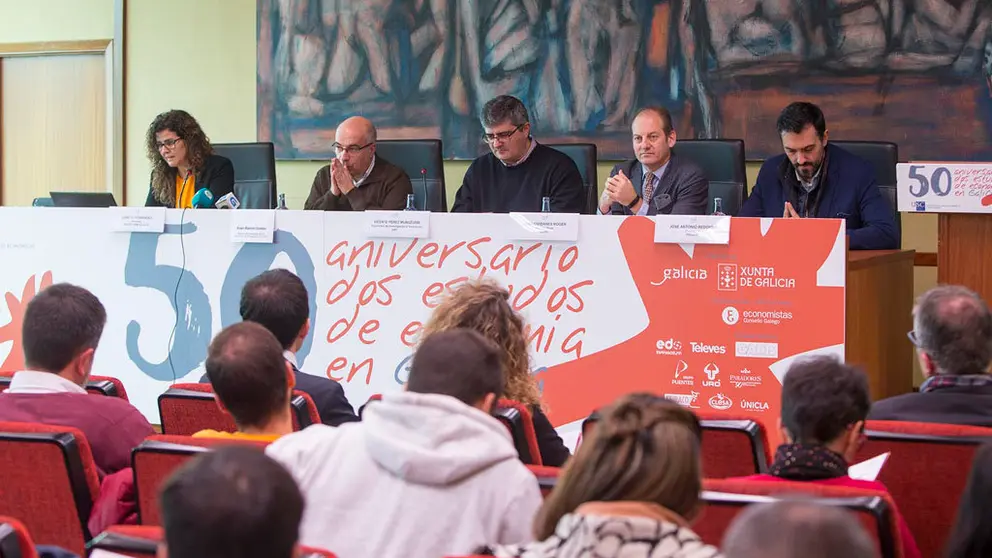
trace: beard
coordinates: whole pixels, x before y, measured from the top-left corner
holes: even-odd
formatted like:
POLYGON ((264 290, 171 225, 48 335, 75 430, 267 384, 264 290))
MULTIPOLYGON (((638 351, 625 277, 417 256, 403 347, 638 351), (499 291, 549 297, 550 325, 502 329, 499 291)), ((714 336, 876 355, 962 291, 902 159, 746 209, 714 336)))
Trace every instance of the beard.
POLYGON ((823 161, 822 159, 814 163, 806 163, 806 165, 793 165, 796 172, 803 180, 808 182, 814 177, 821 167, 823 161))

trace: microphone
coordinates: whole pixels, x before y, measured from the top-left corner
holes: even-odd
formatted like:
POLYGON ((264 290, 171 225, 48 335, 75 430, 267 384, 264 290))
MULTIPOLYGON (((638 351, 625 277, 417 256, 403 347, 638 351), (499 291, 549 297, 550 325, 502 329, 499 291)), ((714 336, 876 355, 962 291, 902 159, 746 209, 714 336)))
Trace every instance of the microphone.
POLYGON ((235 209, 239 208, 241 204, 240 202, 233 192, 232 192, 220 197, 214 205, 220 209, 235 209))
POLYGON ((201 188, 193 197, 191 205, 194 208, 212 208, 214 201, 214 196, 209 188, 201 188))
POLYGON ((420 173, 421 173, 423 192, 424 206, 425 204, 424 210, 427 210, 428 198, 427 178, 426 177, 427 172, 426 168, 421 168, 420 173))

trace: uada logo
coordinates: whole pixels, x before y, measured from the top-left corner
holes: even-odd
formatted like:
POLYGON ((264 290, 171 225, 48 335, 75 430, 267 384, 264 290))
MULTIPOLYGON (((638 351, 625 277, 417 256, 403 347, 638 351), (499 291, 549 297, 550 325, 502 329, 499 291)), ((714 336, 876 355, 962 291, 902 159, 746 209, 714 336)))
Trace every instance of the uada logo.
POLYGON ((656 340, 656 355, 680 356, 682 353, 682 343, 672 338, 665 340, 656 340))
POLYGON ((662 285, 669 280, 703 280, 707 279, 707 270, 700 268, 688 268, 682 266, 675 268, 664 268, 661 281, 650 283, 654 286, 658 286, 662 285))
POLYGON ((716 354, 727 354, 726 346, 720 345, 711 345, 695 342, 690 342, 692 351, 693 353, 716 354))
POLYGON ((728 409, 732 407, 733 401, 728 397, 721 393, 719 393, 709 399, 708 402, 709 406, 714 409, 723 411, 728 409))

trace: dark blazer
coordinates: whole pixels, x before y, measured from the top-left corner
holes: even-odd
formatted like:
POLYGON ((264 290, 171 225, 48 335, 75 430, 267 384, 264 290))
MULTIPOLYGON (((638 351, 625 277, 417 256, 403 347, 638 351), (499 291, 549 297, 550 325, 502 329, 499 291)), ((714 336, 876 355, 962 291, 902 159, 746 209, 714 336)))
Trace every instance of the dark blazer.
MULTIPOLYGON (((822 189, 813 217, 824 218, 842 218, 846 220, 850 249, 897 249, 901 243, 892 208, 879 190, 873 168, 868 162, 845 150, 828 143, 826 150, 825 170, 817 189, 822 189)), ((761 167, 756 183, 739 213, 739 217, 782 217, 786 201, 793 197, 792 190, 799 186, 792 163, 783 154, 766 160, 761 167)))
POLYGON ((941 387, 929 392, 905 394, 885 399, 874 403, 869 414, 869 420, 886 420, 964 425, 988 427, 992 427, 992 386, 962 386, 960 387, 941 387))
MULTIPOLYGON (((233 192, 234 186, 234 169, 230 160, 220 155, 210 155, 206 160, 202 169, 194 171, 195 193, 204 188, 209 188, 216 200, 223 196, 233 192)), ((154 195, 150 184, 145 206, 164 206, 154 195)))
POLYGON ((548 419, 539 406, 531 407, 532 418, 538 445, 541 455, 543 466, 562 467, 570 456, 570 452, 548 419))
MULTIPOLYGON (((691 160, 679 157, 673 153, 660 182, 656 186, 648 210, 648 215, 666 214, 683 215, 702 215, 706 213, 709 196, 709 183, 702 169, 691 160)), ((642 196, 643 181, 644 177, 642 164, 635 159, 615 165, 609 176, 615 176, 621 169, 630 180, 637 194, 642 196)), ((633 211, 616 202, 611 205, 610 214, 617 215, 632 215, 633 211)))
MULTIPOLYGON (((332 380, 311 375, 303 372, 293 365, 293 370, 295 375, 296 389, 307 393, 313 400, 323 423, 329 426, 336 426, 348 422, 354 422, 359 420, 344 393, 343 389, 339 383, 332 380)), ((200 383, 210 383, 208 376, 204 374, 200 379, 200 383)))

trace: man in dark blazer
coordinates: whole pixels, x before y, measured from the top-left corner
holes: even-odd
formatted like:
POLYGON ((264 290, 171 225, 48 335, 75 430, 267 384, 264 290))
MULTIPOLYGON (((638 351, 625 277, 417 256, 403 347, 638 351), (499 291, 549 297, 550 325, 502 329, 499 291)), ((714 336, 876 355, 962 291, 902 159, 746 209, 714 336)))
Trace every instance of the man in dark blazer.
MULTIPOLYGON (((295 354, 302 345, 310 330, 309 307, 309 298, 304 284, 296 275, 284 269, 276 269, 267 271, 248 281, 243 288, 240 303, 240 314, 244 320, 259 323, 273 333, 284 349, 283 357, 290 363, 295 376, 296 388, 308 394, 313 400, 324 424, 334 426, 359 420, 347 399, 340 384, 327 378, 306 374, 299 369, 295 354)), ((204 375, 200 381, 209 384, 208 375, 204 375)))
POLYGON ((973 291, 960 286, 942 285, 929 290, 920 297, 914 310, 914 330, 908 335, 917 349, 918 357, 925 379, 918 392, 901 395, 878 401, 872 406, 869 419, 953 424, 992 427, 992 325, 992 316, 986 303, 973 291))
POLYGON ((672 150, 677 140, 669 111, 662 107, 646 107, 637 113, 632 123, 632 142, 636 159, 620 163, 613 168, 599 202, 599 212, 603 214, 624 215, 646 215, 669 214, 702 215, 706 213, 709 193, 709 184, 702 169, 689 160, 678 157, 672 150))
POLYGON ((850 250, 897 249, 900 245, 900 238, 891 206, 879 190, 873 168, 868 162, 834 145, 828 145, 828 134, 823 113, 815 104, 797 101, 786 107, 777 119, 777 129, 781 137, 785 154, 767 159, 761 167, 756 183, 737 216, 743 217, 824 218, 845 218, 850 250))

